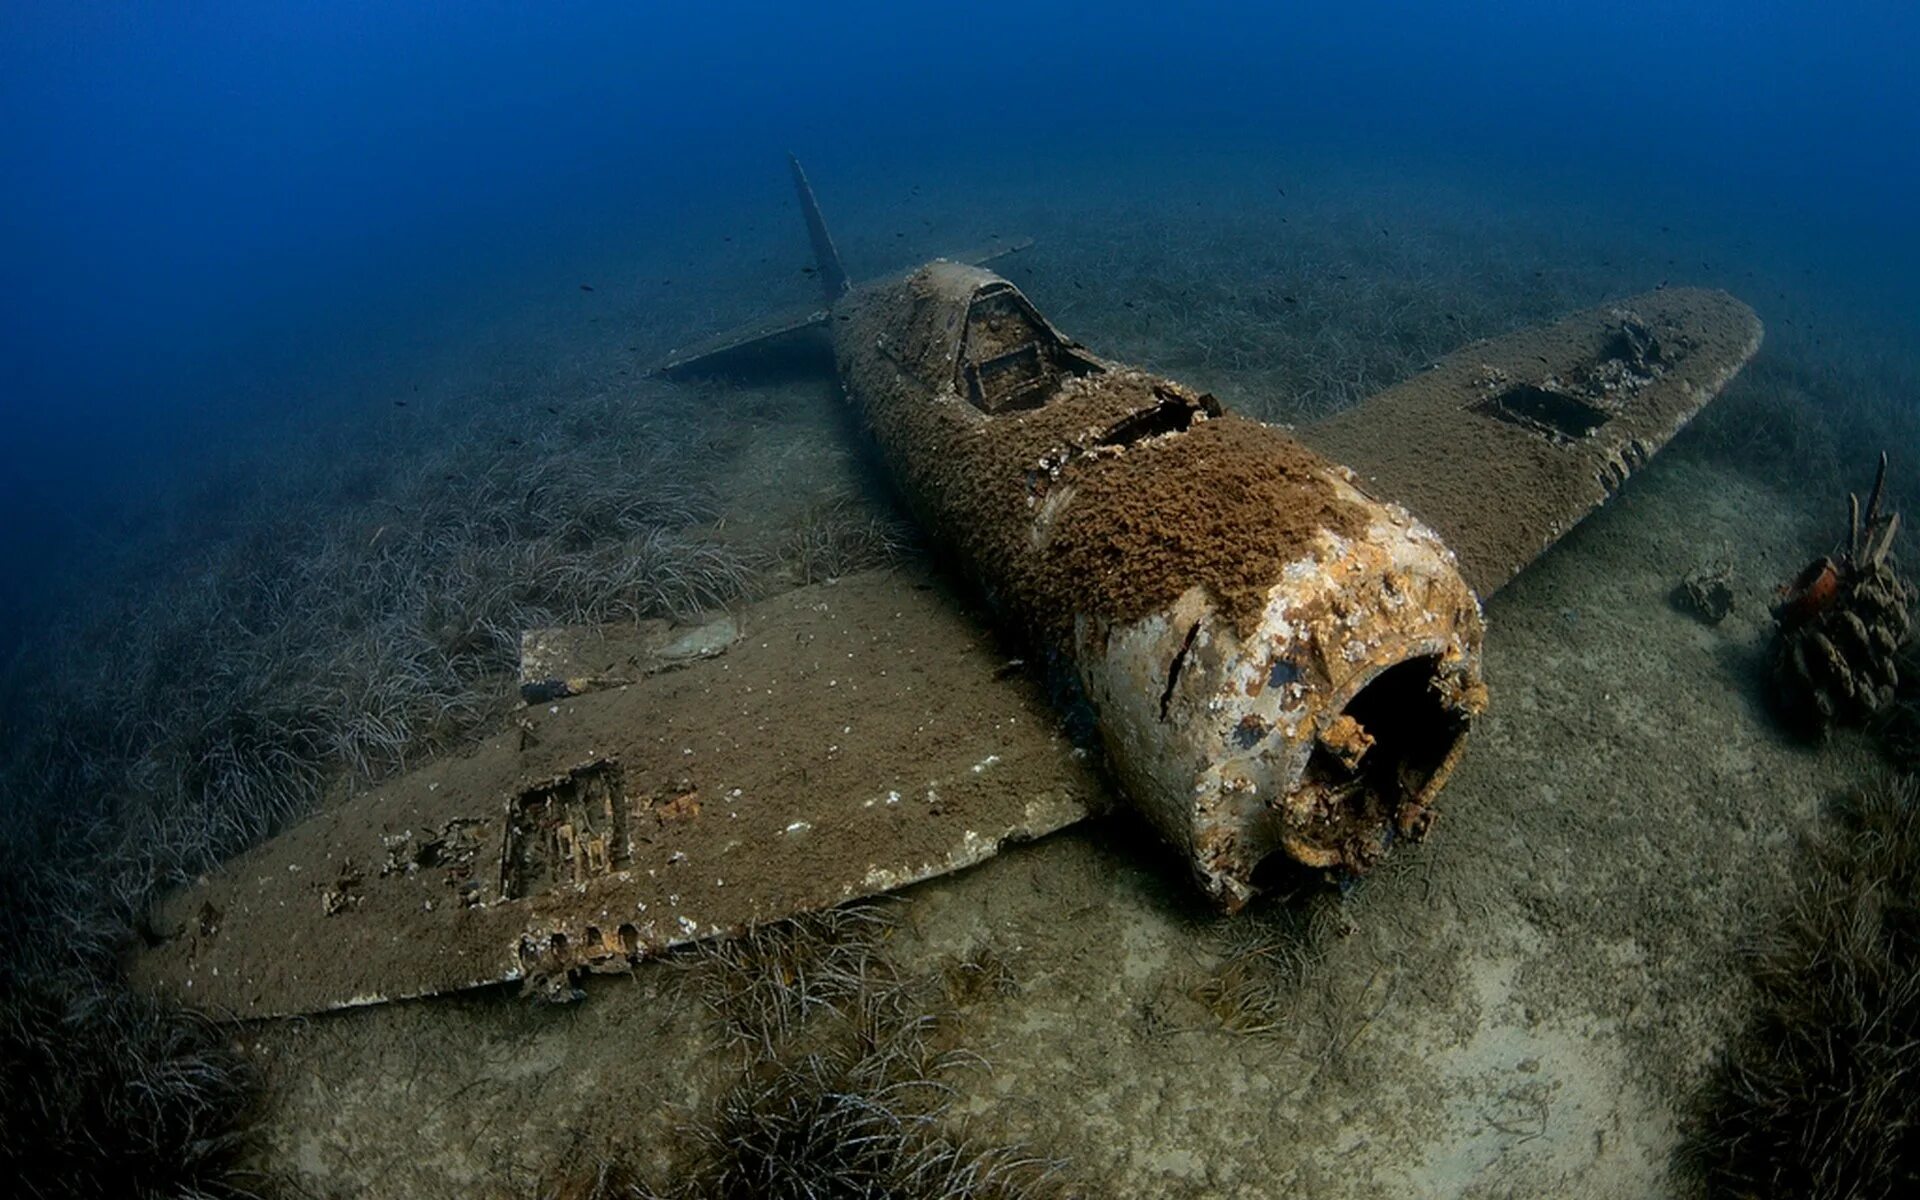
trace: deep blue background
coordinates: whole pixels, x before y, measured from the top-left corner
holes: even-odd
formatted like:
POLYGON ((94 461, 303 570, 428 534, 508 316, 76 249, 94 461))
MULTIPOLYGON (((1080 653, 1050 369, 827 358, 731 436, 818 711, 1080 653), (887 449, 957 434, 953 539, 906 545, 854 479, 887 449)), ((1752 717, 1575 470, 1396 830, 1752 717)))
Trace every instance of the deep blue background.
POLYGON ((1050 155, 1152 154, 1158 147, 1402 161, 1639 205, 1682 204, 1792 251, 1900 327, 1919 329, 1910 295, 1919 264, 1920 20, 1894 4, 1740 0, 1297 5, 949 4, 267 4, 13 4, 0 11, 0 554, 16 593, 41 556, 69 552, 91 495, 128 491, 211 433, 288 404, 326 402, 276 379, 324 346, 344 355, 397 339, 490 286, 615 238, 660 236, 743 187, 765 188, 783 150, 799 146, 844 174, 983 160, 1013 127, 1030 153, 1000 161, 1043 182, 1050 155))

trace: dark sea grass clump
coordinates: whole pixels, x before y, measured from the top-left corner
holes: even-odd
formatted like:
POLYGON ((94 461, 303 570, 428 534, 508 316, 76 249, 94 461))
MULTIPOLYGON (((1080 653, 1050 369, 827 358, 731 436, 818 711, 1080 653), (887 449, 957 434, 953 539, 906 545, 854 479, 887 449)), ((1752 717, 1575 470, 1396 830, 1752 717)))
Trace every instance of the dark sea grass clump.
POLYGON ((250 1195, 247 1178, 236 1170, 253 1083, 250 1071, 211 1024, 133 994, 108 982, 78 985, 10 973, 0 976, 0 1104, 0 1175, 13 1195, 31 1197, 209 1197, 250 1195))
POLYGON ((210 1022, 139 996, 118 984, 113 955, 128 935, 127 922, 113 910, 110 887, 56 872, 0 843, 0 1174, 10 1194, 31 1197, 216 1197, 250 1195, 249 1178, 237 1169, 253 1095, 254 1073, 210 1022))
POLYGON ((887 907, 862 904, 764 927, 737 941, 703 949, 689 958, 701 974, 703 995, 739 1058, 738 1070, 712 1106, 689 1124, 690 1153, 671 1185, 651 1186, 600 1168, 553 1195, 654 1197, 658 1200, 822 1200, 839 1197, 908 1200, 1009 1200, 1065 1194, 1056 1164, 1011 1146, 981 1144, 956 1131, 950 1112, 958 1081, 984 1064, 956 1044, 954 1015, 940 1008, 941 980, 905 975, 885 951, 894 926, 887 907))
POLYGON ((29 1196, 220 1196, 246 1190, 233 1168, 242 1147, 253 1080, 216 1028, 128 992, 118 971, 156 891, 192 879, 316 807, 329 787, 360 787, 479 734, 511 707, 519 633, 528 626, 676 615, 733 601, 752 583, 747 557, 700 531, 720 507, 702 472, 713 452, 694 416, 677 423, 610 390, 574 403, 572 413, 593 436, 563 436, 521 410, 479 410, 403 439, 255 462, 220 489, 218 503, 183 494, 179 521, 127 532, 123 561, 98 561, 56 625, 32 630, 1 674, 15 703, 0 725, 0 1178, 29 1196))
POLYGON ((1864 789, 1841 807, 1838 830, 1813 844, 1783 920, 1756 949, 1752 963, 1761 1001, 1755 1020, 1722 1061, 1694 1147, 1713 1196, 1870 1198, 1915 1195, 1920 1187, 1920 784, 1910 780, 1864 789))
POLYGON ((833 580, 861 571, 889 566, 911 551, 917 539, 912 528, 852 496, 843 494, 827 497, 804 510, 795 521, 779 549, 779 557, 795 583, 801 586, 833 580))
POLYGON ((955 1093, 949 1078, 975 1063, 958 1051, 937 1051, 929 1044, 936 1018, 913 1012, 885 994, 868 994, 852 1011, 839 1014, 845 1029, 819 1049, 755 1065, 724 1095, 712 1116, 696 1128, 702 1161, 688 1185, 666 1195, 730 1200, 734 1198, 891 1197, 933 1200, 994 1197, 1008 1200, 1044 1194, 1053 1167, 1044 1160, 1009 1149, 977 1146, 951 1136, 941 1127, 955 1093))

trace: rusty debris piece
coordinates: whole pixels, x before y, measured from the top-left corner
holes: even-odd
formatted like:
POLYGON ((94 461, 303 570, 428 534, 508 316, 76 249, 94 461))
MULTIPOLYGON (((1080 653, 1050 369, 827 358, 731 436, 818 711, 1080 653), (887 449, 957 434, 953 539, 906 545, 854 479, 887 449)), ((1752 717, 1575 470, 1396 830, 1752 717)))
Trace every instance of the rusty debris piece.
POLYGON ((1673 592, 1674 605, 1710 625, 1718 625, 1731 613, 1735 602, 1733 570, 1730 559, 1724 557, 1701 563, 1686 574, 1673 592))
POLYGON ((682 623, 660 619, 601 626, 563 626, 525 630, 520 639, 520 690, 523 701, 534 704, 632 683, 640 677, 674 669, 696 660, 724 653, 740 636, 739 624, 731 614, 722 613, 682 623))
POLYGON ((844 388, 926 531, 987 602, 979 613, 924 579, 872 574, 795 592, 746 612, 735 639, 690 633, 708 651, 663 674, 590 631, 529 635, 528 705, 516 727, 468 754, 435 763, 300 825, 168 902, 161 943, 135 965, 148 986, 233 1015, 285 1014, 517 978, 564 996, 572 971, 614 969, 667 946, 926 880, 1077 820, 1105 793, 1030 677, 984 632, 989 614, 1048 667, 1044 686, 1077 724, 1089 715, 1118 792, 1182 855, 1204 893, 1229 912, 1256 893, 1262 863, 1275 856, 1348 877, 1424 831, 1486 698, 1481 600, 1619 488, 1754 352, 1762 331, 1751 309, 1721 292, 1657 291, 1472 347, 1301 436, 1229 412, 1211 395, 1095 355, 1052 326, 1011 282, 977 266, 943 259, 863 285, 849 282, 798 163, 793 170, 823 289, 819 308, 658 367, 673 376, 736 368, 741 355, 805 329, 825 329, 844 388))
POLYGON ((525 709, 521 725, 463 754, 448 757, 311 818, 168 899, 152 921, 161 939, 131 964, 136 983, 221 1016, 285 1015, 425 995, 504 980, 563 995, 571 971, 615 970, 674 945, 903 886, 984 860, 1007 842, 1039 837, 1085 817, 1103 795, 1093 767, 1066 739, 1035 680, 998 671, 1008 659, 984 622, 961 601, 917 575, 865 574, 789 593, 745 611, 741 638, 722 654, 612 690, 525 709))
POLYGON ((1771 659, 1777 699, 1787 720, 1813 733, 1837 724, 1862 724, 1892 704, 1901 683, 1898 663, 1913 631, 1911 610, 1916 601, 1915 588, 1900 577, 1891 554, 1901 515, 1882 511, 1888 459, 1883 452, 1864 513, 1857 495, 1849 494, 1849 527, 1845 548, 1837 555, 1817 558, 1783 588, 1774 612, 1776 627, 1771 659))

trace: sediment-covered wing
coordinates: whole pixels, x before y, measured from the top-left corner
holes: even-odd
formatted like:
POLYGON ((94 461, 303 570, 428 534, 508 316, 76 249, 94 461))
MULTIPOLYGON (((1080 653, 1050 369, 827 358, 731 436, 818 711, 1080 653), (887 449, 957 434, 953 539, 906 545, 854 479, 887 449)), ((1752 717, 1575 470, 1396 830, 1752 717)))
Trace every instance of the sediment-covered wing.
POLYGON ((668 947, 934 877, 991 857, 1004 842, 1040 836, 1087 816, 1102 792, 1094 771, 1062 734, 1037 685, 1009 664, 983 622, 930 580, 878 572, 796 591, 745 611, 740 636, 723 654, 608 690, 528 707, 510 731, 315 816, 167 900, 156 917, 160 939, 133 962, 135 983, 223 1017, 287 1015, 423 995, 516 978, 563 988, 570 970, 615 970, 668 947))
POLYGON ((1745 303, 1717 290, 1662 289, 1573 315, 1555 324, 1468 345, 1434 367, 1298 434, 1309 446, 1356 471, 1379 497, 1402 503, 1444 538, 1458 556, 1463 574, 1482 597, 1494 592, 1608 498, 1726 384, 1758 349, 1763 331, 1758 317, 1745 303))

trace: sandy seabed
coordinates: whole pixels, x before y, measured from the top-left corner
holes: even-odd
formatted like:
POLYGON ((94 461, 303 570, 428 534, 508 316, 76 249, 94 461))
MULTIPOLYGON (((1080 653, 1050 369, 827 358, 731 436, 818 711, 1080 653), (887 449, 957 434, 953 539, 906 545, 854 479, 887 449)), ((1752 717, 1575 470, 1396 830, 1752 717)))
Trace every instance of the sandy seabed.
MULTIPOLYGON (((1740 954, 1824 798, 1871 769, 1865 747, 1845 739, 1812 749, 1778 735, 1764 707, 1764 651, 1773 586, 1830 536, 1831 517, 1691 453, 1686 439, 1488 605, 1486 668, 1494 699, 1444 800, 1437 833, 1347 893, 1268 900, 1232 920, 1209 914, 1170 853, 1124 816, 1067 832, 898 897, 893 957, 926 973, 988 947, 1010 977, 961 1006, 957 1039, 991 1066, 953 1079, 967 1130, 1055 1157, 1090 1195, 1662 1196, 1683 1189, 1674 1159, 1694 1091, 1745 1009, 1740 954), (1674 584, 1693 567, 1730 557, 1738 600, 1727 621, 1712 627, 1670 604, 1674 584)), ((252 1027, 242 1033, 271 1079, 262 1160, 312 1195, 507 1195, 620 1145, 670 1172, 686 1132, 734 1069, 682 961, 588 982, 582 1004, 537 1008, 503 990, 252 1027)), ((780 454, 830 475, 852 468, 826 444, 809 459, 788 438, 780 454)))

